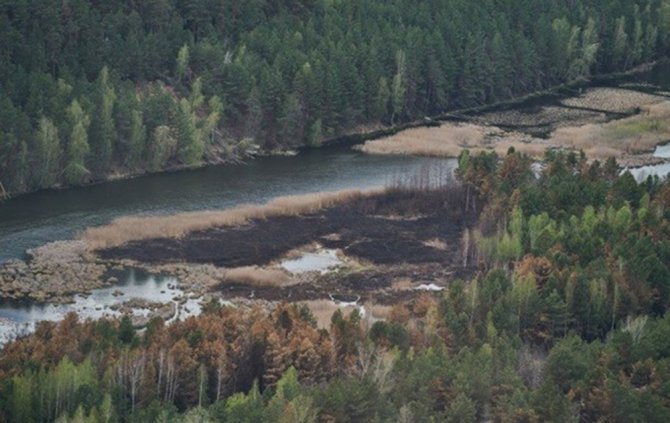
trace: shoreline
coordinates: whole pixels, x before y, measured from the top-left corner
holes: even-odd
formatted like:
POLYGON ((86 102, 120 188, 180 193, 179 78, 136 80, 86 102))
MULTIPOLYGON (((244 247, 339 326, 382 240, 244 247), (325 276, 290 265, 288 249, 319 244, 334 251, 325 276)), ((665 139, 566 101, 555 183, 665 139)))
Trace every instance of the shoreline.
POLYGON ((558 95, 563 90, 598 84, 642 73, 648 71, 658 64, 669 59, 664 58, 621 72, 594 75, 589 78, 568 82, 522 96, 485 105, 455 110, 428 117, 391 126, 386 126, 379 124, 363 124, 358 126, 363 130, 356 130, 333 137, 324 139, 320 146, 312 146, 306 145, 291 149, 270 151, 233 158, 227 158, 217 157, 192 166, 174 165, 159 171, 152 171, 111 174, 103 179, 77 185, 57 186, 24 192, 14 193, 8 198, 0 199, 0 206, 17 198, 32 194, 51 191, 56 192, 74 188, 91 187, 111 182, 140 178, 144 176, 175 173, 191 171, 214 166, 228 166, 232 164, 245 164, 247 159, 253 160, 257 157, 282 156, 313 149, 347 145, 351 146, 360 145, 368 141, 391 136, 408 129, 430 127, 439 127, 444 121, 464 121, 463 115, 472 114, 481 114, 491 111, 513 108, 529 101, 546 97, 558 95), (376 128, 371 130, 365 128, 376 128))

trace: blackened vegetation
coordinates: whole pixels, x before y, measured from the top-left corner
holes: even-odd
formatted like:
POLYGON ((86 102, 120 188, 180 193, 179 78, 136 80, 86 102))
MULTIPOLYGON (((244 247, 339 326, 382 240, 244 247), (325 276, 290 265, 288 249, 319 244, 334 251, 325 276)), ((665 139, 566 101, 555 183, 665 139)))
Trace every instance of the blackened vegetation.
POLYGON ((107 259, 127 258, 147 263, 183 262, 212 264, 223 267, 233 267, 269 264, 291 250, 316 241, 329 248, 340 248, 349 255, 377 264, 400 263, 420 263, 440 261, 450 261, 449 256, 455 251, 467 218, 462 213, 462 190, 458 185, 442 189, 418 192, 401 189, 394 189, 384 193, 356 200, 350 203, 326 209, 318 213, 300 216, 283 216, 262 220, 256 220, 243 226, 215 228, 194 232, 182 238, 160 238, 147 240, 133 241, 121 246, 101 251, 101 257, 107 259), (446 252, 424 244, 437 238, 452 247, 446 252))
POLYGON ((421 265, 411 265, 401 264, 370 268, 364 270, 333 272, 314 276, 314 280, 296 285, 279 287, 273 286, 254 286, 243 283, 222 282, 214 289, 228 298, 248 298, 275 301, 299 302, 303 301, 332 298, 336 301, 352 302, 356 301, 365 302, 371 301, 378 304, 387 305, 392 305, 404 302, 421 295, 424 291, 408 289, 392 289, 393 282, 400 279, 407 278, 419 283, 429 283, 435 281, 446 281, 461 277, 466 278, 472 275, 472 269, 466 269, 461 267, 455 262, 446 267, 442 264, 434 263, 425 263, 421 265))
MULTIPOLYGON (((421 189, 397 186, 379 194, 368 196, 312 214, 299 216, 284 216, 254 221, 242 226, 213 228, 192 233, 180 239, 164 238, 136 241, 98 253, 105 259, 130 259, 151 264, 182 262, 209 264, 229 268, 254 265, 263 266, 279 259, 291 250, 316 242, 327 248, 341 249, 347 256, 373 264, 374 271, 356 272, 334 276, 320 276, 318 286, 253 288, 257 297, 299 300, 322 297, 325 292, 357 292, 389 288, 394 278, 404 277, 416 280, 429 280, 464 271, 460 267, 460 242, 464 228, 473 223, 475 217, 463 213, 464 191, 459 184, 429 189, 421 189)), ((228 293, 245 295, 252 289, 244 284, 227 284, 221 286, 228 293)))

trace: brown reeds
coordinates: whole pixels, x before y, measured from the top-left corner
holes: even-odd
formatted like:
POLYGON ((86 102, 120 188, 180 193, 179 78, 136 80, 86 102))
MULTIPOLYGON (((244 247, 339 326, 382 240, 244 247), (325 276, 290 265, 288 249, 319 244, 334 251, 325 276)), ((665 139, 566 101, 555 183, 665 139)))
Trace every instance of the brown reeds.
POLYGON ((366 142, 360 149, 369 154, 415 155, 446 157, 456 157, 464 149, 469 149, 474 154, 484 151, 494 151, 502 157, 512 147, 517 151, 535 158, 542 158, 547 148, 563 148, 584 151, 589 158, 594 159, 619 158, 653 151, 656 145, 670 140, 670 102, 657 102, 659 97, 625 90, 603 90, 587 95, 583 98, 570 99, 571 104, 594 107, 599 106, 617 111, 636 107, 640 109, 640 114, 613 121, 580 124, 578 120, 572 122, 573 126, 560 125, 546 141, 516 132, 505 131, 495 126, 447 123, 439 127, 409 129, 389 137, 366 142), (602 97, 607 94, 614 95, 613 104, 608 107, 602 97), (655 101, 654 104, 640 105, 640 101, 655 101))
POLYGON ((291 279, 286 272, 276 269, 261 268, 256 266, 246 266, 237 268, 225 269, 222 280, 223 283, 237 283, 260 287, 278 287, 290 285, 291 279))
POLYGON ((542 157, 547 147, 552 146, 545 142, 517 132, 504 131, 498 127, 482 125, 446 123, 439 127, 417 128, 402 131, 392 136, 366 142, 359 150, 369 154, 396 155, 413 155, 433 157, 457 157, 461 151, 467 149, 476 154, 482 151, 493 151, 502 156, 506 154, 510 147, 533 157, 542 157))
POLYGON ((107 225, 87 229, 80 238, 85 241, 90 248, 96 249, 108 248, 121 245, 130 241, 157 238, 177 238, 191 232, 209 228, 240 225, 255 219, 264 219, 276 216, 281 216, 307 214, 351 200, 380 192, 380 190, 347 190, 335 192, 322 193, 283 197, 279 197, 265 204, 260 205, 248 204, 221 211, 203 211, 180 213, 167 216, 135 216, 118 218, 107 225))
POLYGON ((606 88, 602 87, 588 89, 581 95, 562 100, 561 104, 571 107, 585 108, 604 111, 612 113, 629 113, 642 106, 657 103, 662 101, 663 97, 655 95, 627 89, 617 88, 606 88))
POLYGON ((550 141, 555 144, 578 150, 582 150, 592 159, 603 159, 611 156, 619 157, 625 154, 638 154, 648 152, 652 152, 657 145, 670 139, 670 102, 664 102, 643 107, 640 114, 619 120, 612 121, 604 124, 590 124, 578 127, 561 128, 553 133, 550 141))
POLYGON ((480 147, 486 137, 486 128, 480 126, 467 124, 453 124, 449 123, 436 127, 424 127, 409 129, 388 137, 367 141, 360 149, 364 152, 371 154, 400 155, 417 155, 437 157, 457 157, 462 149, 467 148, 480 147))

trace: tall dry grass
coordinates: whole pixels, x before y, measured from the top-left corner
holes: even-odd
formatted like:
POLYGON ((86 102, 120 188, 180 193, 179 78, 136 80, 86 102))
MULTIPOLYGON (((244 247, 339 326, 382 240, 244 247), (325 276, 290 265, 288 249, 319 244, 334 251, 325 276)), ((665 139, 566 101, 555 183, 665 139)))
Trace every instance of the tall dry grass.
POLYGON ((277 269, 269 269, 252 266, 226 269, 223 274, 222 282, 227 283, 240 283, 260 287, 279 287, 289 285, 292 281, 289 275, 282 271, 277 269))
POLYGON ((240 225, 255 219, 264 219, 277 216, 299 215, 313 213, 325 208, 366 196, 381 192, 381 190, 347 190, 335 192, 279 197, 265 204, 246 204, 228 210, 187 212, 166 216, 153 216, 143 217, 135 216, 118 218, 107 225, 88 229, 82 234, 81 239, 86 242, 89 248, 96 249, 108 248, 121 245, 130 241, 164 237, 177 238, 194 231, 215 227, 220 227, 240 225))
POLYGON ((543 157, 545 150, 551 146, 542 141, 517 132, 504 131, 498 127, 492 126, 468 124, 456 124, 449 123, 436 127, 425 127, 406 130, 389 137, 368 141, 360 147, 361 151, 370 154, 395 155, 413 155, 435 157, 457 157, 463 149, 467 149, 476 154, 482 151, 488 152, 493 151, 502 156, 506 154, 510 147, 534 157, 543 157))
POLYGON ((561 104, 571 107, 577 107, 586 108, 618 113, 626 113, 646 105, 657 103, 662 101, 663 97, 655 95, 627 89, 617 88, 606 88, 602 87, 588 89, 581 95, 561 100, 561 104))
MULTIPOLYGON (((338 305, 329 300, 310 300, 304 302, 313 314, 317 322, 317 327, 327 329, 330 327, 332 316, 338 309, 342 311, 344 315, 349 315, 355 309, 359 309, 359 306, 344 306, 338 305)), ((373 303, 364 303, 363 306, 365 310, 365 314, 364 321, 371 323, 378 320, 385 320, 389 318, 391 314, 392 307, 373 303)))
POLYGON ((408 129, 391 136, 375 140, 368 141, 359 149, 369 154, 402 155, 419 155, 437 157, 457 157, 462 149, 480 146, 486 137, 486 128, 481 126, 466 124, 444 124, 438 127, 424 127, 408 129))
POLYGON ((560 128, 553 133, 550 142, 559 145, 577 150, 581 149, 591 158, 603 159, 612 156, 619 157, 625 154, 636 154, 653 151, 657 144, 670 140, 670 102, 664 102, 643 107, 640 114, 626 118, 609 122, 604 124, 590 124, 578 127, 560 128))
POLYGON ((603 89, 586 95, 582 98, 571 99, 570 104, 585 106, 604 106, 606 95, 613 95, 611 110, 626 110, 630 107, 640 107, 641 113, 633 116, 608 122, 592 123, 576 126, 566 126, 556 129, 548 140, 537 139, 517 132, 505 131, 495 126, 467 124, 445 124, 439 127, 416 128, 400 132, 392 136, 366 142, 360 149, 365 153, 375 154, 437 156, 441 157, 456 157, 462 150, 467 148, 474 154, 484 151, 494 151, 502 157, 511 147, 532 157, 542 158, 548 148, 564 148, 584 151, 591 159, 602 159, 650 152, 654 150, 655 146, 670 139, 670 101, 658 102, 659 97, 620 90, 603 89), (655 100, 655 103, 643 105, 639 102, 655 100))

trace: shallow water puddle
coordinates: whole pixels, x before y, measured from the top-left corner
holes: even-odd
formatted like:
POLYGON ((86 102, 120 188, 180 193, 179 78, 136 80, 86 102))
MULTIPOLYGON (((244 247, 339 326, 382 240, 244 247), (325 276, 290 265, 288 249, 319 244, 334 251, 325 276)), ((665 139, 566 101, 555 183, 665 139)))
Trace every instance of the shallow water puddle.
POLYGON ((670 158, 670 143, 668 143, 661 145, 657 146, 655 151, 654 154, 655 157, 666 158, 670 158))
POLYGON ((285 260, 280 263, 280 267, 281 267, 291 273, 295 274, 318 271, 323 273, 335 267, 342 265, 343 263, 337 256, 337 251, 330 249, 323 249, 316 252, 309 252, 296 259, 285 260))
MULTIPOLYGON (((670 173, 670 162, 666 162, 660 164, 640 167, 632 169, 628 169, 638 182, 643 182, 649 175, 658 175, 662 180, 670 173)), ((662 145, 657 146, 653 156, 661 158, 670 159, 670 142, 662 145)))
MULTIPOLYGON (((178 286, 178 279, 171 277, 157 276, 133 269, 128 269, 121 279, 121 283, 109 287, 93 290, 90 295, 75 295, 73 304, 39 304, 28 302, 0 302, 0 345, 18 336, 32 332, 39 321, 60 321, 70 312, 76 312, 81 319, 91 318, 95 319, 107 316, 120 316, 121 312, 116 309, 131 299, 142 300, 153 303, 176 303, 176 313, 170 320, 177 318, 183 318, 200 313, 200 305, 198 300, 190 298, 184 301, 179 302, 174 299, 184 297, 184 292, 178 286)), ((151 313, 147 308, 132 308, 133 316, 146 316, 151 313)))

